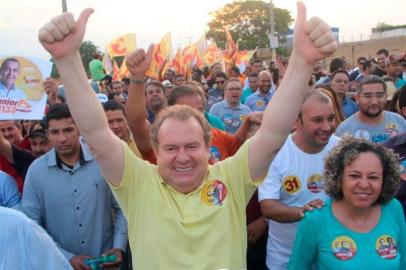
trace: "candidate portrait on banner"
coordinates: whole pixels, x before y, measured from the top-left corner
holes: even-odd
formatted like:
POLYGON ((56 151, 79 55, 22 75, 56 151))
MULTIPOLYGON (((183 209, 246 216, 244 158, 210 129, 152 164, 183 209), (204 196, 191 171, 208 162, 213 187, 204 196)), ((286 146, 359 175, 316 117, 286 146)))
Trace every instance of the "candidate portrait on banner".
POLYGON ((44 78, 50 74, 51 65, 50 61, 46 61, 29 57, 0 57, 0 120, 21 119, 41 119, 43 116, 47 97, 43 87, 44 78))

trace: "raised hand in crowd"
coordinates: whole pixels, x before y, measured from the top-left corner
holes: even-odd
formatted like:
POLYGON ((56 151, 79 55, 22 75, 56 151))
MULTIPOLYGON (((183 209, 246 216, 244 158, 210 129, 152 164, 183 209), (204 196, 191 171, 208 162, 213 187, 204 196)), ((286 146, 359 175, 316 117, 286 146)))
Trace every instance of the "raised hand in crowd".
POLYGON ((58 88, 57 81, 54 79, 50 77, 49 77, 44 81, 43 85, 45 92, 48 96, 48 101, 49 105, 53 105, 54 104, 59 103, 58 96, 58 88))

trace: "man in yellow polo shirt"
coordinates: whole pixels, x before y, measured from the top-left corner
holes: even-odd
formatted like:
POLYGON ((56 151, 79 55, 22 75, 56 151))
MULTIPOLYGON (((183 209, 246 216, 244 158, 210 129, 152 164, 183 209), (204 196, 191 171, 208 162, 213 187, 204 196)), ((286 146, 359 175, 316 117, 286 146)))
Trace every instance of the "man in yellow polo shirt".
MULTIPOLYGON (((284 142, 298 114, 306 92, 313 65, 336 50, 337 44, 329 26, 318 18, 313 18, 307 23, 304 4, 299 3, 296 23, 294 47, 284 79, 264 114, 262 125, 254 136, 244 144, 235 156, 211 166, 208 165, 210 130, 202 115, 186 106, 174 106, 161 112, 151 128, 153 145, 157 158, 157 167, 139 159, 132 154, 127 145, 110 130, 103 110, 88 84, 79 53, 79 48, 83 38, 87 21, 93 9, 84 10, 76 22, 70 12, 52 19, 39 32, 39 40, 53 57, 65 87, 66 95, 72 114, 80 131, 92 150, 105 176, 111 185, 128 220, 130 244, 133 251, 133 265, 137 269, 246 269, 245 256, 246 244, 245 206, 256 186, 266 174, 270 163, 284 142)), ((153 50, 152 45, 146 54, 142 48, 127 56, 127 66, 131 74, 130 92, 144 84, 144 75, 149 66, 153 50)))

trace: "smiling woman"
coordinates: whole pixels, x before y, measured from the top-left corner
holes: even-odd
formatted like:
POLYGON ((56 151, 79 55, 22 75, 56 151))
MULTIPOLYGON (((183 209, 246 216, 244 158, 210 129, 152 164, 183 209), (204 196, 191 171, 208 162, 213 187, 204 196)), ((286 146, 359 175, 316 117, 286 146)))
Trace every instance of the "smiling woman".
POLYGON ((308 213, 299 226, 293 252, 290 258, 289 269, 311 269, 311 264, 316 263, 318 269, 334 270, 339 269, 405 269, 406 261, 406 226, 402 208, 399 202, 393 199, 399 185, 399 168, 396 156, 391 151, 364 140, 347 137, 330 153, 325 162, 325 191, 332 199, 326 202, 326 206, 321 210, 308 213), (315 237, 306 237, 310 235, 315 237))

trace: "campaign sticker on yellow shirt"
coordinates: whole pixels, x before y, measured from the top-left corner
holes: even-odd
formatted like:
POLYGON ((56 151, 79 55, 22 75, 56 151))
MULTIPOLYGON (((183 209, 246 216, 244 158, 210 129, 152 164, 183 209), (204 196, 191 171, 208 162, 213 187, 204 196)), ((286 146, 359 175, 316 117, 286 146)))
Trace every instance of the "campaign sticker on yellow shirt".
POLYGON ((318 193, 322 191, 323 189, 322 176, 318 174, 312 174, 307 180, 307 186, 308 190, 312 192, 313 193, 318 193))
POLYGON ((376 241, 376 245, 375 243, 376 250, 379 256, 385 259, 392 259, 398 256, 398 250, 396 242, 391 235, 381 235, 376 241))
POLYGON ((357 247, 354 240, 347 236, 340 236, 336 238, 335 238, 331 246, 334 255, 337 259, 345 261, 351 259, 356 255, 357 249, 357 247))
POLYGON ((200 194, 201 198, 202 201, 206 204, 210 206, 221 206, 227 195, 227 188, 225 184, 219 180, 211 180, 206 183, 203 187, 200 194))
POLYGON ((282 184, 283 188, 287 193, 292 194, 293 194, 300 190, 301 186, 301 184, 300 179, 296 176, 288 176, 284 178, 282 184))

